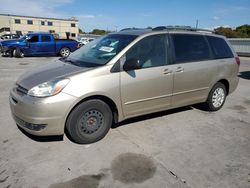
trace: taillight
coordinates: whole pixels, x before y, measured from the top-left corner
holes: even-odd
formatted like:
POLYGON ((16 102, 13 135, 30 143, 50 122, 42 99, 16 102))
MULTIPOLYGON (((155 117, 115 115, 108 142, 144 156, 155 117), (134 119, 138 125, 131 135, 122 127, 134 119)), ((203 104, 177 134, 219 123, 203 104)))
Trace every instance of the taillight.
POLYGON ((239 57, 235 57, 236 62, 239 67, 240 65, 240 58, 239 57))

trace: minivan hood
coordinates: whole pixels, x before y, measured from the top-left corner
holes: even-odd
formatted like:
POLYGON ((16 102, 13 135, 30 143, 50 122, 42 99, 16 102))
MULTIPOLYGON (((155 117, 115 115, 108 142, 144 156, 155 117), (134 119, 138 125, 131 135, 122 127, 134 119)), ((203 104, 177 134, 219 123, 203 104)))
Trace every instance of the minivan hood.
POLYGON ((49 63, 43 66, 32 69, 26 72, 22 75, 21 75, 17 81, 17 84, 28 90, 42 83, 60 78, 64 78, 75 74, 78 73, 87 71, 94 68, 89 68, 76 66, 71 64, 60 62, 62 61, 57 60, 57 61, 49 63))

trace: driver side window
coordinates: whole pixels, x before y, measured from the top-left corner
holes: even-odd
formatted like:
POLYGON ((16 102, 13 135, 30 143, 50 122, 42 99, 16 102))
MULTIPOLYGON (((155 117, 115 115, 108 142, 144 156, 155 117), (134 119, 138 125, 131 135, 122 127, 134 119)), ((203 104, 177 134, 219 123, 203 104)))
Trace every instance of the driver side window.
POLYGON ((35 42, 38 42, 39 40, 38 39, 38 35, 34 35, 36 36, 33 36, 27 41, 33 43, 35 42))
POLYGON ((166 51, 166 36, 163 34, 159 35, 155 35, 147 37, 143 39, 137 43, 130 49, 128 51, 126 54, 126 60, 134 59, 138 60, 141 68, 146 68, 153 67, 162 66, 167 64, 166 51))

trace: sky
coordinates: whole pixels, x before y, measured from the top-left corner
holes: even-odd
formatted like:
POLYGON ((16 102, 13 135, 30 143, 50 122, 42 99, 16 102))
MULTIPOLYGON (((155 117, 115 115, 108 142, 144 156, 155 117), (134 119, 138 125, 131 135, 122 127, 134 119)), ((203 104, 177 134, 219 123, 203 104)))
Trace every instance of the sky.
POLYGON ((87 32, 91 31, 95 28, 114 31, 129 27, 145 28, 149 26, 154 27, 158 26, 175 25, 195 26, 198 19, 199 28, 213 29, 219 26, 230 27, 236 27, 245 24, 250 24, 250 0, 211 0, 207 1, 197 0, 0 0, 0 13, 5 14, 11 14, 31 16, 36 16, 62 18, 69 18, 74 16, 79 18, 79 25, 81 29, 87 32))

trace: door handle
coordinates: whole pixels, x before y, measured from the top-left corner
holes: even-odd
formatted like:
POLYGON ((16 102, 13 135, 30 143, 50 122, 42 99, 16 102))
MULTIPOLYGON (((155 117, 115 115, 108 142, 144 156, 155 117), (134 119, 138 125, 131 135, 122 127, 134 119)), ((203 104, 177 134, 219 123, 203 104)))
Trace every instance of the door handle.
POLYGON ((176 71, 177 72, 184 72, 184 68, 180 67, 178 67, 176 71))
POLYGON ((163 74, 167 75, 172 73, 174 71, 167 69, 166 68, 163 72, 163 74))

